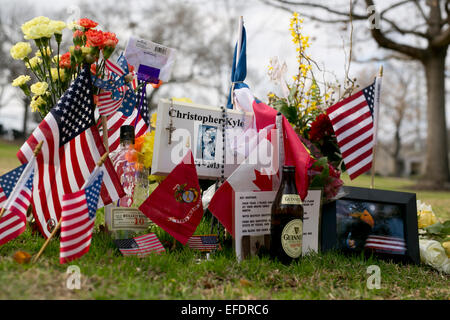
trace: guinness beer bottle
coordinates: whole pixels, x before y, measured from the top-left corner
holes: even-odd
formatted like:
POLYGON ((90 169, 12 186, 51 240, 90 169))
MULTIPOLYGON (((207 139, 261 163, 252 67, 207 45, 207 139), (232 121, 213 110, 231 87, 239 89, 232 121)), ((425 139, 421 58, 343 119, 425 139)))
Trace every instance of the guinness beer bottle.
POLYGON ((283 169, 281 184, 271 208, 271 231, 270 252, 271 258, 276 258, 283 263, 287 264, 300 257, 302 253, 303 217, 304 212, 301 199, 296 188, 295 177, 295 166, 284 166, 283 169))

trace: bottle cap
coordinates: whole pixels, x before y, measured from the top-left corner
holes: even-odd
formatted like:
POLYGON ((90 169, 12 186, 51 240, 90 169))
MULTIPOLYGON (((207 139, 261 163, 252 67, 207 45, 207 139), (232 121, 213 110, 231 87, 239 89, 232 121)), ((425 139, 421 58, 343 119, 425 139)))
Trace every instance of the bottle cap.
POLYGON ((120 140, 121 142, 126 140, 131 141, 134 143, 135 139, 135 132, 134 134, 135 129, 134 126, 130 125, 124 125, 120 127, 120 140))

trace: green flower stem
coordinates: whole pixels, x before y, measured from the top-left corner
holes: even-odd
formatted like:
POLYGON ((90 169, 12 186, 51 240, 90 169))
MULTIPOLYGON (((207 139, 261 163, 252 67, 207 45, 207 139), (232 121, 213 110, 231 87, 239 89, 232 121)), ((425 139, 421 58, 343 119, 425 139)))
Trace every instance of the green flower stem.
POLYGON ((43 59, 44 67, 44 74, 46 75, 45 69, 47 69, 49 73, 49 77, 48 81, 49 81, 52 93, 51 96, 51 104, 54 105, 56 104, 56 101, 54 101, 53 92, 54 94, 55 90, 51 75, 51 67, 48 58, 47 50, 44 52, 43 48, 48 47, 46 46, 50 47, 50 43, 49 43, 48 39, 43 41, 43 39, 39 39, 42 41, 40 41, 41 45, 39 47, 40 52, 43 59), (47 46, 44 45, 47 44, 47 46))

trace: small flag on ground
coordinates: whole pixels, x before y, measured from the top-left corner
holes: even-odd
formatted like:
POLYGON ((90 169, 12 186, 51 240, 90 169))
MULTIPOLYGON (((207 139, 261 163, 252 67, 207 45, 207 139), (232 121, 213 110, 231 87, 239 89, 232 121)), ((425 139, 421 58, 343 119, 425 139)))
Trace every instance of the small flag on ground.
POLYGON ((1 204, 5 211, 0 220, 0 245, 1 245, 19 236, 26 229, 26 213, 31 200, 33 185, 34 169, 35 161, 30 162, 30 163, 17 168, 1 177, 4 193, 7 197, 6 201, 1 204))
POLYGON ((374 121, 373 117, 375 98, 375 81, 374 83, 351 96, 328 108, 327 113, 333 126, 337 140, 348 174, 352 180, 370 169, 372 165, 374 138, 374 121))
POLYGON ((86 188, 74 193, 62 195, 62 215, 60 249, 60 263, 62 264, 80 257, 89 251, 95 220, 99 200, 99 196, 103 178, 103 173, 98 166, 89 178, 86 188))
POLYGON ((161 243, 157 237, 153 232, 148 234, 130 239, 119 239, 115 240, 115 244, 123 255, 123 256, 127 256, 136 255, 140 257, 144 257, 147 256, 153 252, 159 253, 165 251, 165 250, 161 243))
POLYGON ((187 244, 189 248, 198 250, 203 251, 210 251, 218 249, 218 239, 217 235, 192 235, 188 240, 187 244))
POLYGON ((378 252, 383 252, 400 254, 404 254, 406 251, 406 246, 404 238, 386 236, 370 235, 367 239, 365 245, 365 249, 370 249, 374 250, 378 252))

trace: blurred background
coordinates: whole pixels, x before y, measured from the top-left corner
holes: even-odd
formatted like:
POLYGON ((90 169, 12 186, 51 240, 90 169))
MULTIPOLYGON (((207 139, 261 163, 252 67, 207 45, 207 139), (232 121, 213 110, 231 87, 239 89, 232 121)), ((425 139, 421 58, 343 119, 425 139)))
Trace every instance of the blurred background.
MULTIPOLYGON (((56 0, 16 1, 0 0, 0 175, 12 168, 17 162, 11 155, 17 151, 18 146, 39 123, 39 115, 31 112, 30 103, 20 89, 11 86, 11 81, 21 74, 28 74, 22 62, 11 59, 9 51, 12 45, 24 39, 20 27, 23 23, 39 15, 67 22, 86 17, 98 22, 103 30, 114 32, 120 40, 116 52, 124 51, 130 34, 177 49, 176 61, 170 81, 159 88, 147 90, 147 95, 151 110, 155 111, 159 99, 168 97, 189 98, 196 103, 217 106, 225 105, 230 87, 231 66, 237 34, 239 16, 243 16, 247 34, 247 62, 248 70, 246 82, 259 100, 267 101, 267 93, 280 91, 279 86, 269 80, 268 71, 270 59, 276 57, 287 65, 286 79, 289 83, 297 71, 296 51, 289 29, 291 15, 296 10, 304 20, 304 34, 311 38, 310 52, 327 81, 344 81, 346 77, 355 78, 360 86, 368 86, 378 72, 380 66, 384 65, 379 134, 380 143, 377 150, 377 174, 386 176, 409 177, 427 177, 436 185, 443 186, 450 180, 448 158, 450 137, 446 82, 448 77, 446 52, 450 38, 448 24, 449 1, 374 1, 367 0, 313 1, 256 0, 242 1, 224 0, 112 1, 56 0)), ((71 30, 64 30, 63 41, 70 41, 71 30)), ((68 48, 72 43, 67 42, 64 46, 68 48)))

